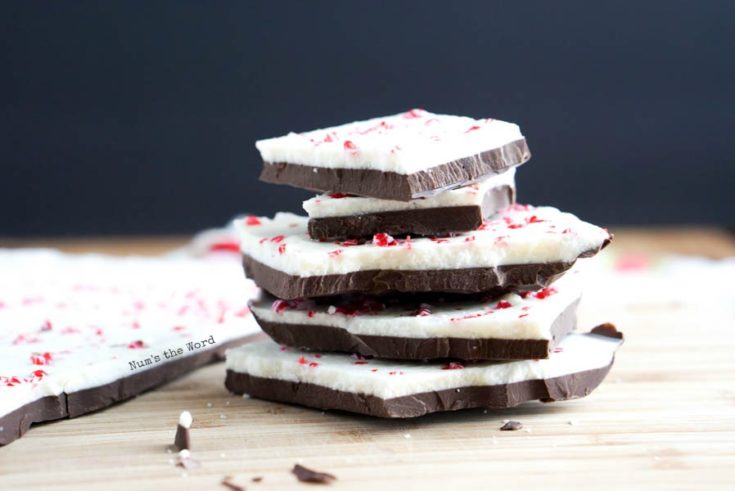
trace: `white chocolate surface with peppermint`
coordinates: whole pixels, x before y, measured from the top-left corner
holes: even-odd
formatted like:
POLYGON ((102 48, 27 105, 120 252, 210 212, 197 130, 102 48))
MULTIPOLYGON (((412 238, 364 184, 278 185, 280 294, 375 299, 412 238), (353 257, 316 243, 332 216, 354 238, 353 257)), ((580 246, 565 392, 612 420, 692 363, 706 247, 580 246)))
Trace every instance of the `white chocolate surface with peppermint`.
POLYGON ((466 387, 500 385, 530 380, 547 379, 605 367, 611 364, 616 350, 622 341, 608 337, 591 334, 570 334, 561 341, 547 359, 504 362, 485 362, 466 366, 462 369, 447 369, 447 365, 432 363, 408 362, 392 362, 375 359, 363 360, 344 354, 315 354, 280 346, 269 339, 228 350, 226 365, 228 370, 262 378, 313 384, 335 390, 373 396, 386 399, 433 391, 466 387))
POLYGON ((317 305, 310 300, 289 301, 277 300, 273 302, 267 300, 257 301, 252 304, 252 309, 257 318, 269 322, 299 325, 303 329, 308 329, 310 325, 335 327, 359 335, 383 336, 425 339, 439 337, 474 339, 523 339, 546 340, 552 339, 551 327, 555 320, 571 305, 581 298, 581 273, 577 270, 573 270, 549 287, 535 292, 525 292, 520 295, 513 293, 482 302, 460 301, 437 305, 422 304, 420 308, 409 311, 395 307, 379 310, 352 308, 346 311, 333 306, 317 305))
POLYGON ((0 375, 0 416, 42 397, 70 393, 92 388, 163 365, 167 362, 217 348, 223 343, 258 332, 258 328, 247 306, 247 301, 260 293, 251 281, 243 279, 241 272, 232 258, 215 257, 208 259, 172 258, 119 258, 97 255, 68 255, 46 250, 0 251, 0 375), (182 349, 181 354, 167 358, 164 351, 182 349), (133 370, 131 363, 141 362, 133 370))
POLYGON ((505 186, 515 189, 515 169, 510 169, 504 173, 470 184, 432 195, 430 197, 414 199, 406 202, 402 201, 353 196, 331 193, 322 194, 303 202, 303 207, 310 218, 322 218, 342 216, 347 216, 386 212, 467 206, 482 206, 483 198, 490 189, 505 186))
POLYGON ((292 275, 304 277, 372 270, 441 270, 559 262, 572 262, 585 252, 598 249, 611 237, 607 231, 554 208, 514 205, 504 211, 486 219, 478 230, 462 233, 446 238, 420 238, 409 240, 400 240, 376 235, 373 241, 358 245, 347 242, 320 242, 311 240, 307 232, 308 218, 286 213, 278 213, 273 219, 261 218, 237 219, 234 224, 239 232, 242 253, 275 270, 292 275))
POLYGON ((458 116, 435 114, 419 109, 415 109, 408 112, 301 133, 290 133, 284 136, 257 141, 256 145, 265 163, 284 163, 326 168, 370 169, 401 174, 410 174, 460 159, 496 149, 524 138, 518 125, 494 119, 476 119, 458 116))

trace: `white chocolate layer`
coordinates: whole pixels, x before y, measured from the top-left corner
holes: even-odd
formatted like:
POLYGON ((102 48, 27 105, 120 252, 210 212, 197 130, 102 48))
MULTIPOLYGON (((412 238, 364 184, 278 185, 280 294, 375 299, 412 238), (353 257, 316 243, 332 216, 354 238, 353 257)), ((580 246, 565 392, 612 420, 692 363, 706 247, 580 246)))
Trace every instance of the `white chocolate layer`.
POLYGON ((281 272, 302 277, 345 273, 368 270, 436 270, 472 268, 534 263, 571 262, 584 252, 598 248, 610 237, 607 231, 554 208, 515 205, 483 222, 481 229, 443 239, 421 238, 408 241, 398 240, 394 246, 379 246, 369 242, 361 245, 348 246, 339 242, 320 242, 310 239, 307 232, 308 218, 280 212, 273 219, 259 218, 260 225, 249 225, 241 218, 234 222, 240 234, 242 252, 257 261, 281 272))
POLYGON ((243 279, 235 254, 228 258, 219 256, 208 259, 172 258, 119 258, 97 255, 68 255, 46 250, 0 251, 0 416, 42 397, 74 392, 99 386, 167 363, 166 350, 183 350, 170 361, 217 348, 228 341, 258 332, 259 328, 247 306, 248 300, 257 296, 259 291, 252 282, 243 279), (201 342, 211 336, 214 343, 188 347, 187 343, 201 342), (143 366, 131 369, 130 362, 142 362, 143 366))
POLYGON ((303 202, 303 208, 311 218, 318 218, 359 215, 384 212, 467 206, 482 206, 483 198, 490 189, 505 186, 515 189, 515 169, 510 169, 502 174, 488 178, 478 182, 439 193, 426 198, 414 199, 406 202, 354 196, 336 197, 332 194, 322 194, 303 202))
POLYGON ((325 168, 371 169, 402 174, 410 174, 463 158, 498 148, 523 138, 519 127, 515 124, 492 119, 477 120, 466 117, 434 114, 421 110, 414 110, 404 113, 302 133, 290 133, 286 136, 257 141, 256 145, 265 163, 286 163, 325 168))
POLYGON ((377 360, 357 360, 350 355, 338 354, 315 354, 281 347, 269 339, 228 350, 226 365, 228 370, 264 378, 314 384, 335 390, 374 396, 387 399, 426 392, 475 386, 487 386, 541 379, 547 379, 605 367, 612 363, 615 351, 622 341, 616 339, 590 334, 570 334, 560 343, 548 359, 505 362, 490 362, 468 365, 463 369, 444 369, 442 364, 407 362, 392 362, 377 360))
POLYGON ((384 310, 353 315, 305 300, 298 302, 292 307, 286 308, 285 301, 272 305, 270 301, 257 301, 251 306, 257 318, 270 322, 294 324, 306 330, 311 326, 328 326, 345 330, 353 334, 427 339, 439 337, 477 339, 521 339, 548 340, 552 339, 551 327, 555 320, 572 304, 581 298, 581 279, 578 271, 571 271, 548 288, 537 292, 524 294, 525 298, 513 293, 482 303, 464 301, 432 306, 418 315, 416 310, 408 311, 392 307, 384 310), (275 305, 282 306, 276 310, 275 305))

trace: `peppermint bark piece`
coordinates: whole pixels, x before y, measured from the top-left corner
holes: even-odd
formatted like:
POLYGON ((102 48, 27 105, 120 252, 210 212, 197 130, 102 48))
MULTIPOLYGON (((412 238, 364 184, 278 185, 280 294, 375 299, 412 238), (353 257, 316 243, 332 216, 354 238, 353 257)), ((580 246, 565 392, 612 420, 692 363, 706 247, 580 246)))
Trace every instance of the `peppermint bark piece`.
POLYGON ((510 291, 536 290, 547 286, 571 267, 578 258, 592 256, 608 244, 612 237, 607 231, 554 208, 515 205, 485 221, 477 230, 446 238, 395 239, 387 234, 376 234, 370 242, 349 241, 315 242, 307 234, 307 218, 285 213, 277 214, 274 219, 258 218, 254 221, 239 219, 235 222, 240 234, 244 265, 247 275, 275 297, 287 300, 354 293, 379 294, 394 292, 504 293, 510 291))
POLYGON ((370 237, 381 232, 396 236, 444 236, 454 233, 473 230, 479 227, 484 219, 510 206, 515 200, 515 169, 510 169, 502 174, 425 198, 414 199, 408 202, 361 197, 339 193, 330 193, 317 196, 304 202, 303 207, 309 216, 308 230, 311 238, 317 240, 340 240, 370 237))
POLYGON ((437 300, 430 303, 415 301, 391 305, 376 297, 320 301, 311 300, 285 300, 266 298, 252 302, 251 308, 259 325, 274 341, 293 348, 313 351, 344 352, 370 357, 404 360, 422 360, 452 358, 468 361, 485 360, 545 359, 560 340, 575 328, 577 307, 581 294, 581 284, 579 271, 572 271, 549 287, 535 292, 511 293, 499 298, 468 300, 437 300))
POLYGON ((455 362, 431 364, 357 359, 348 355, 311 353, 296 351, 266 340, 228 351, 226 386, 234 394, 248 394, 252 397, 322 409, 334 409, 387 418, 409 418, 436 412, 475 408, 508 408, 533 400, 548 402, 585 397, 601 383, 613 364, 615 352, 622 342, 620 338, 591 334, 572 334, 566 337, 548 359, 462 364, 455 362))
POLYGON ((493 119, 478 120, 466 117, 434 114, 418 108, 404 113, 317 130, 258 141, 256 144, 264 163, 260 179, 266 182, 290 185, 314 191, 345 193, 390 200, 407 201, 503 172, 527 161, 531 157, 526 141, 517 125, 493 119))
POLYGON ((0 251, 0 269, 3 273, 0 283, 0 341, 0 445, 8 444, 26 432, 33 423, 78 416, 98 410, 172 380, 203 365, 223 358, 225 349, 241 344, 258 333, 258 327, 246 303, 260 293, 255 285, 238 274, 235 258, 190 259, 185 257, 157 258, 121 258, 97 255, 67 255, 43 250, 27 251, 0 251))

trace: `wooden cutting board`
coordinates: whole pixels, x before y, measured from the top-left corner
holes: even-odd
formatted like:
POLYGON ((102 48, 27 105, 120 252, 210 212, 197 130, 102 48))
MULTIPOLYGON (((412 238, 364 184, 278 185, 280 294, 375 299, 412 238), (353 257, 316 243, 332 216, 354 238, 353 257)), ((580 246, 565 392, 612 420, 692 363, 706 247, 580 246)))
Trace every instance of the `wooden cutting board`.
MULTIPOLYGON (((588 398, 553 405, 531 404, 505 411, 474 411, 435 415, 408 421, 387 421, 312 410, 231 396, 223 387, 224 365, 213 365, 136 399, 86 417, 37 426, 21 439, 0 450, 0 490, 30 489, 63 490, 227 489, 219 483, 225 475, 249 490, 308 489, 310 485, 298 483, 289 471, 296 462, 337 475, 332 489, 560 489, 665 489, 670 490, 735 489, 735 304, 704 309, 697 306, 639 302, 622 309, 627 291, 603 292, 605 285, 592 281, 590 299, 583 303, 580 326, 588 326, 602 319, 614 321, 628 337, 606 382, 588 398), (172 441, 179 412, 185 408, 193 412, 193 455, 202 466, 188 471, 176 466, 166 448, 172 441), (497 431, 505 419, 521 420, 526 430, 515 432, 497 431), (603 299, 610 294, 621 295, 608 302, 603 299), (260 483, 250 482, 253 477, 263 477, 260 483)), ((654 258, 667 252, 696 253, 717 257, 735 255, 735 241, 725 233, 712 230, 618 232, 615 253, 643 252, 654 258)), ((63 249, 145 253, 167 249, 177 241, 81 242, 45 242, 63 249)))

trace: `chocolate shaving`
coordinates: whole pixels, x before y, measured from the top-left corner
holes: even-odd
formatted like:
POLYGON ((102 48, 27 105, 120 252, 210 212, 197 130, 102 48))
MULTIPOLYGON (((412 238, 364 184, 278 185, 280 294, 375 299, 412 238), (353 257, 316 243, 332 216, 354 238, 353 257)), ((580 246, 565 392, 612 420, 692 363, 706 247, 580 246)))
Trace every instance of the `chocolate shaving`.
POLYGON ((500 431, 517 431, 522 429, 524 425, 520 422, 512 420, 510 420, 505 423, 500 429, 500 431))
POLYGON ((299 481, 304 482, 322 484, 327 484, 337 479, 334 475, 309 469, 296 463, 291 472, 296 476, 299 481))
POLYGON ((222 485, 234 491, 246 491, 246 488, 235 483, 231 482, 232 477, 230 476, 225 476, 221 482, 221 486, 222 485))
POLYGON ((604 323, 593 328, 590 332, 597 335, 609 337, 622 340, 624 337, 623 333, 617 330, 615 326, 611 323, 604 323))
POLYGON ((258 483, 263 481, 263 477, 261 476, 256 476, 256 477, 251 478, 252 482, 258 483))

